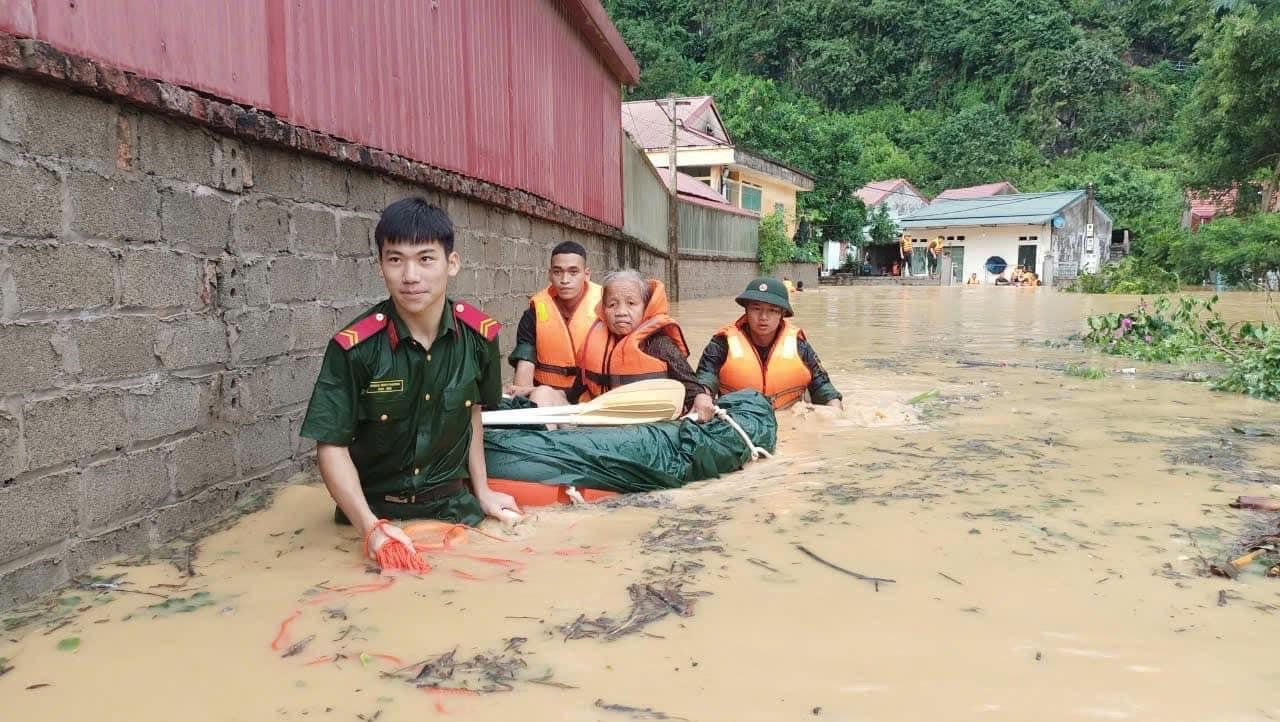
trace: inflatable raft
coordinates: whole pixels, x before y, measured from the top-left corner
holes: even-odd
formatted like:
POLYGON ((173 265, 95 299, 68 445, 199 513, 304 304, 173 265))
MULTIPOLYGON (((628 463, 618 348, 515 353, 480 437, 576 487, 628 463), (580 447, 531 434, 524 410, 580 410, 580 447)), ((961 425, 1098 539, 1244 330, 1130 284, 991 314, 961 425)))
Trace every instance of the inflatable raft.
MULTIPOLYGON (((638 425, 550 431, 521 428, 494 428, 485 430, 485 453, 491 488, 512 495, 522 507, 596 501, 622 494, 669 489, 741 469, 752 458, 753 448, 731 424, 718 418, 704 424, 683 420, 638 425)), ((717 402, 757 446, 772 453, 777 443, 777 422, 770 402, 758 392, 747 390, 726 395, 717 402)))

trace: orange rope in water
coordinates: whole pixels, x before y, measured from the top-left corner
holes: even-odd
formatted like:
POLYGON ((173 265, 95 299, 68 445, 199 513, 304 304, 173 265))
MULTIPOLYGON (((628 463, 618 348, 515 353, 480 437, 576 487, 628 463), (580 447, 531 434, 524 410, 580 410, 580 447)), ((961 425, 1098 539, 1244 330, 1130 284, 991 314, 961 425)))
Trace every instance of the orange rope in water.
MULTIPOLYGON (((404 544, 390 538, 377 551, 373 558, 384 571, 406 571, 418 574, 423 574, 431 571, 431 566, 417 553, 419 550, 407 548, 404 544)), ((390 524, 387 519, 378 519, 365 538, 364 551, 366 557, 370 557, 370 543, 373 533, 390 524)))

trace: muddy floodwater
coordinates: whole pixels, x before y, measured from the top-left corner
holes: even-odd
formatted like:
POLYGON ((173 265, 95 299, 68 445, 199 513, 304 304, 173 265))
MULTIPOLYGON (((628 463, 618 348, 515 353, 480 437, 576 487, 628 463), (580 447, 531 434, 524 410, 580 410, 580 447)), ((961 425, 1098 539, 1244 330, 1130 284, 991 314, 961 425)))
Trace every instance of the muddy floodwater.
MULTIPOLYGON (((1137 298, 1076 296, 1041 289, 842 287, 799 293, 796 315, 845 398, 847 415, 783 412, 778 454, 733 475, 647 498, 644 505, 540 510, 516 528, 484 527, 429 557, 435 569, 423 577, 382 578, 366 570, 353 532, 332 524, 332 505, 321 486, 300 482, 280 491, 269 505, 189 549, 173 547, 148 562, 103 567, 84 583, 23 612, 6 612, 0 656, 0 720, 250 721, 475 719, 480 720, 1280 720, 1280 667, 1274 659, 1280 624, 1280 582, 1255 567, 1233 580, 1202 575, 1207 564, 1231 557, 1249 526, 1280 522, 1226 505, 1241 494, 1280 496, 1280 445, 1275 437, 1237 433, 1231 427, 1280 431, 1280 407, 1172 379, 1171 369, 1046 343, 1079 331, 1086 313, 1133 308, 1137 298), (1054 369, 1068 362, 1136 371, 1091 381, 1054 369)), ((737 315, 728 299, 681 303, 675 312, 698 356, 711 331, 737 315)), ((1227 294, 1219 307, 1230 318, 1262 318, 1268 301, 1259 294, 1227 294)), ((415 534, 438 542, 447 530, 428 524, 415 534)))

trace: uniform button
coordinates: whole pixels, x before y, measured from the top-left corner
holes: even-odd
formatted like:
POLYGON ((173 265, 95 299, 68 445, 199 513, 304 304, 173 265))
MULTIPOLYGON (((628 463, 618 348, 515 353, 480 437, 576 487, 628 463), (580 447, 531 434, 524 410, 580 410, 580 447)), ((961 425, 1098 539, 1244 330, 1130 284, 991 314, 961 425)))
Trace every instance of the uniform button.
POLYGON ((461 304, 456 304, 455 309, 457 313, 461 313, 463 312, 465 307, 461 304))
POLYGON ((375 319, 380 322, 384 320, 385 318, 384 314, 380 313, 376 313, 378 314, 375 314, 375 319))
POLYGON ((433 357, 429 354, 427 354, 426 359, 427 362, 430 362, 432 358, 433 357))
POLYGON ((424 397, 425 402, 426 401, 430 401, 431 400, 431 396, 430 394, 426 394, 424 397))
POLYGON ((418 475, 420 472, 420 468, 415 468, 413 471, 414 475, 418 475))
POLYGON ((383 414, 380 416, 380 420, 384 422, 388 420, 388 416, 387 414, 383 414))
POLYGON ((469 407, 472 406, 472 401, 470 400, 466 400, 464 404, 465 407, 469 407))

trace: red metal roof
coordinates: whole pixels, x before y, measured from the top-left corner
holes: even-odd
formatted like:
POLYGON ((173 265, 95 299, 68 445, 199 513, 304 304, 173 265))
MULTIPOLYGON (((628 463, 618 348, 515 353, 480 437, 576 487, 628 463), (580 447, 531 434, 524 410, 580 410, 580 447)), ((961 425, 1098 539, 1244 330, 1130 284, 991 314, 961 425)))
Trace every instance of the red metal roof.
POLYGON ((1190 209, 1191 215, 1204 221, 1211 219, 1217 215, 1230 215, 1233 211, 1237 196, 1237 189, 1232 188, 1224 191, 1217 191, 1199 192, 1191 190, 1186 190, 1186 199, 1190 209))
POLYGON ((325 0, 319 3, 290 0, 112 0, 108 2, 68 2, 64 0, 9 0, 0 5, 0 30, 38 39, 113 66, 269 111, 291 123, 512 188, 520 188, 612 225, 622 226, 620 82, 634 82, 638 68, 597 0, 479 0, 436 2, 421 0, 325 0))
MULTIPOLYGON (((716 147, 733 146, 732 141, 723 127, 711 96, 676 98, 676 117, 681 122, 677 130, 677 147, 716 147), (715 114, 715 126, 724 132, 723 138, 697 129, 697 120, 708 112, 715 114)), ((650 149, 670 147, 672 119, 668 111, 668 99, 632 101, 621 104, 621 121, 623 129, 643 148, 650 149)))
POLYGON ((1018 189, 1011 183, 1006 181, 967 187, 948 189, 939 194, 934 200, 959 200, 981 198, 998 195, 1019 193, 1018 189))

